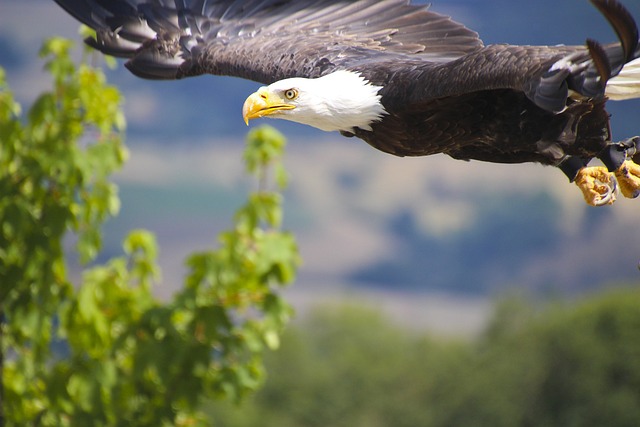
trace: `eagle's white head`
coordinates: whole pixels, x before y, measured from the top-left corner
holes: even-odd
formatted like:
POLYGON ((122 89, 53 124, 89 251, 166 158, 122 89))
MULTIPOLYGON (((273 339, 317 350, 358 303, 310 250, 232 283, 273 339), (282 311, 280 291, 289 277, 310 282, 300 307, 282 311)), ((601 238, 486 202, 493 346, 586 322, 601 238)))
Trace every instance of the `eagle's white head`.
POLYGON ((246 123, 253 118, 266 117, 284 119, 312 126, 325 131, 352 131, 355 127, 371 131, 371 124, 381 119, 386 113, 380 101, 379 91, 383 87, 373 85, 358 73, 341 70, 316 79, 300 78, 291 78, 278 81, 268 86, 264 86, 248 97, 243 106, 243 117, 246 123))

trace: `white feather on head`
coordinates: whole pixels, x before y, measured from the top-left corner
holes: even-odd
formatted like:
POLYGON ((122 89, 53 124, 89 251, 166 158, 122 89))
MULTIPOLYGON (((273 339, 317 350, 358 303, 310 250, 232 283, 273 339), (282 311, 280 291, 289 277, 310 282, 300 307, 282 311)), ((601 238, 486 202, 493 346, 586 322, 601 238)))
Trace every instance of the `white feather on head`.
POLYGON ((284 119, 312 126, 325 131, 352 131, 355 127, 371 131, 371 124, 382 119, 386 112, 380 101, 381 97, 378 93, 383 87, 374 85, 362 77, 359 73, 345 70, 340 70, 319 78, 312 79, 304 78, 291 78, 278 81, 266 87, 268 91, 276 93, 283 93, 294 88, 298 94, 296 98, 287 102, 296 105, 294 109, 279 112, 268 117, 284 119))

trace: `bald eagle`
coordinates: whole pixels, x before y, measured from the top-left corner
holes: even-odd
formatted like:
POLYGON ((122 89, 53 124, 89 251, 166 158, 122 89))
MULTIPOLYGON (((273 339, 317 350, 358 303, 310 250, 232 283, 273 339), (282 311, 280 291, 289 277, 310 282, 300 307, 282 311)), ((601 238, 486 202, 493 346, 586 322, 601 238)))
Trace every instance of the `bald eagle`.
POLYGON ((245 122, 260 117, 280 118, 359 138, 378 149, 396 156, 420 156, 443 153, 457 159, 505 163, 533 162, 558 167, 581 189, 588 204, 599 205, 614 203, 618 186, 623 195, 631 198, 640 195, 639 137, 613 142, 606 105, 607 99, 620 100, 640 97, 640 53, 638 28, 631 14, 616 0, 590 0, 613 27, 620 41, 605 45, 589 38, 584 46, 546 46, 484 45, 477 33, 445 16, 403 0, 54 0, 70 14, 96 31, 96 37, 84 41, 105 54, 129 58, 125 65, 133 74, 146 79, 178 79, 207 73, 241 77, 266 84, 247 98, 242 111, 245 122), (587 166, 593 158, 599 158, 605 166, 587 166))

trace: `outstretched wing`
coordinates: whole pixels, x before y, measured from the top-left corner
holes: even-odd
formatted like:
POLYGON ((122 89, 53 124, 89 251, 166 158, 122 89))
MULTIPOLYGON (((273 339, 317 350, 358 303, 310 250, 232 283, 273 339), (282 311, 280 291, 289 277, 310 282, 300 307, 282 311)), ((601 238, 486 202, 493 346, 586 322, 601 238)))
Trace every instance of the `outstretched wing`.
MULTIPOLYGON (((609 22, 619 37, 619 42, 605 45, 588 38, 585 46, 537 46, 491 45, 471 52, 457 59, 438 64, 408 60, 403 62, 379 61, 370 73, 374 73, 376 67, 383 68, 383 74, 390 76, 395 80, 393 85, 387 85, 382 91, 383 97, 393 91, 400 92, 399 101, 394 107, 411 106, 440 98, 460 96, 481 91, 509 89, 523 93, 539 107, 550 112, 559 113, 567 107, 567 101, 570 96, 577 98, 601 99, 608 94, 608 87, 626 87, 615 90, 624 91, 624 98, 640 95, 635 84, 615 80, 624 67, 640 58, 639 30, 634 19, 625 7, 616 0, 591 0, 609 22)), ((636 73, 630 69, 620 77, 632 81, 636 73)), ((387 96, 389 102, 393 102, 393 96, 387 96)))
POLYGON ((54 0, 77 19, 96 30, 98 38, 86 41, 93 47, 107 54, 130 58, 126 65, 137 76, 154 79, 174 79, 206 73, 241 77, 266 83, 289 77, 317 77, 337 68, 379 57, 413 57, 432 62, 445 62, 482 48, 482 43, 477 34, 445 16, 428 11, 426 6, 410 5, 407 0, 159 0, 54 0))

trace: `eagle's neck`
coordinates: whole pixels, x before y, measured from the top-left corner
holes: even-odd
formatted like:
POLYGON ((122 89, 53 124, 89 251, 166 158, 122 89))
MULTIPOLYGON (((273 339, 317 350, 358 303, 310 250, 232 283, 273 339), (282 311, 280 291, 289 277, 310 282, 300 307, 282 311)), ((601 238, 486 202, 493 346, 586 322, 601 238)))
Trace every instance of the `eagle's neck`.
POLYGON ((356 72, 340 70, 316 79, 293 78, 281 81, 280 83, 285 82, 283 87, 290 86, 299 88, 298 108, 292 111, 283 118, 315 127, 325 131, 345 131, 350 132, 357 128, 371 131, 371 124, 382 119, 386 112, 381 102, 381 96, 378 92, 383 88, 372 84, 356 72))

